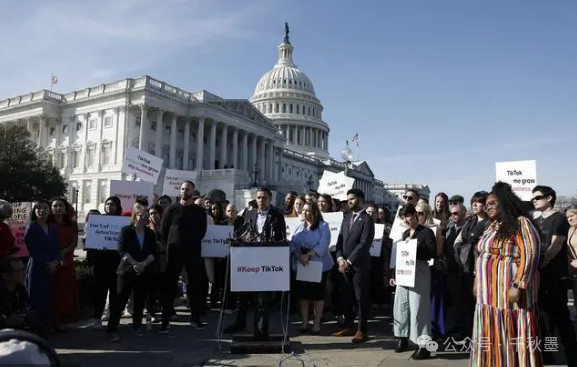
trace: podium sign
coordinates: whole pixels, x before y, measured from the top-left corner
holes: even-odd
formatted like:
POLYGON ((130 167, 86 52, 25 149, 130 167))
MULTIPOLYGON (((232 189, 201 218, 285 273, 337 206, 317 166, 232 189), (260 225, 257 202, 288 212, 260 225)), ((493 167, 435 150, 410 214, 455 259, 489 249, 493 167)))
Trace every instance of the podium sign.
POLYGON ((230 254, 231 291, 238 292, 273 291, 288 291, 290 288, 290 250, 288 246, 278 246, 274 247, 260 246, 251 246, 249 247, 230 247, 230 254))

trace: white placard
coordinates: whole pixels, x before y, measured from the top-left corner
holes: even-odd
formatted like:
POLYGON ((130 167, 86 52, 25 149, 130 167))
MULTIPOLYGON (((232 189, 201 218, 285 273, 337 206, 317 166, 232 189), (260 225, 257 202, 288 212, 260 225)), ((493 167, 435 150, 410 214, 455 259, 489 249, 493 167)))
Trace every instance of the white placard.
POLYGON ((32 203, 28 202, 15 202, 10 204, 12 204, 13 212, 11 217, 7 220, 5 222, 10 228, 12 234, 15 238, 15 245, 19 250, 13 255, 17 257, 28 257, 29 253, 26 245, 24 241, 25 232, 29 222, 29 218, 31 213, 32 203))
POLYGON ((197 179, 197 171, 188 171, 167 169, 165 173, 163 189, 162 194, 167 195, 171 197, 180 196, 180 188, 183 182, 189 180, 187 181, 195 182, 197 179))
POLYGON ((122 172, 128 175, 134 175, 144 181, 151 182, 155 185, 157 183, 163 163, 163 159, 155 156, 131 146, 129 146, 126 153, 122 168, 122 172))
POLYGON ((258 246, 260 247, 231 247, 230 254, 231 291, 240 292, 267 291, 288 291, 290 288, 290 250, 288 246, 276 247, 258 246))
POLYGON ((322 214, 324 221, 328 223, 331 233, 331 237, 329 247, 329 251, 333 252, 336 251, 336 245, 338 240, 338 236, 341 228, 343 217, 343 212, 338 212, 324 213, 322 214))
POLYGON ((208 225, 206 234, 202 241, 201 256, 204 257, 225 257, 229 255, 230 249, 229 239, 232 237, 234 230, 234 226, 216 225, 208 225))
POLYGON ((382 243, 382 239, 374 239, 371 245, 369 252, 371 257, 380 257, 381 253, 382 243))
POLYGON ((501 181, 509 183, 512 187, 512 191, 516 193, 523 201, 532 201, 532 190, 537 184, 536 160, 527 160, 525 161, 520 161, 498 162, 495 163, 496 173, 496 181, 501 181))
POLYGON ((417 247, 417 239, 409 239, 411 240, 397 242, 396 251, 396 259, 395 280, 397 285, 414 288, 415 280, 416 259, 417 247))
POLYGON ((289 218, 285 218, 286 230, 286 236, 287 240, 291 241, 294 234, 294 233, 300 224, 304 223, 302 219, 297 217, 287 217, 289 218))
POLYGON ((327 194, 334 198, 341 200, 347 200, 347 191, 353 188, 355 179, 347 176, 343 172, 335 173, 325 170, 322 177, 319 181, 319 185, 317 191, 322 194, 327 194))
POLYGON ((85 249, 93 249, 118 250, 118 241, 121 230, 121 228, 130 224, 131 218, 127 216, 97 215, 90 215, 88 221, 86 232, 86 236, 85 249))
POLYGON ((384 232, 385 228, 385 225, 380 223, 375 223, 374 226, 374 239, 382 239, 383 237, 384 232))
POLYGON ((399 206, 397 210, 393 224, 390 231, 389 238, 394 242, 396 242, 402 240, 403 233, 409 228, 404 224, 403 219, 399 217, 399 212, 401 208, 401 206, 399 206))
POLYGON ((150 205, 152 203, 152 199, 154 186, 151 182, 141 181, 132 181, 110 180, 110 196, 116 196, 120 199, 123 211, 124 212, 131 211, 137 197, 140 196, 147 198, 150 205))
POLYGON ((307 265, 305 266, 299 262, 297 262, 296 280, 308 282, 320 283, 322 278, 322 273, 323 263, 319 261, 309 261, 307 265))

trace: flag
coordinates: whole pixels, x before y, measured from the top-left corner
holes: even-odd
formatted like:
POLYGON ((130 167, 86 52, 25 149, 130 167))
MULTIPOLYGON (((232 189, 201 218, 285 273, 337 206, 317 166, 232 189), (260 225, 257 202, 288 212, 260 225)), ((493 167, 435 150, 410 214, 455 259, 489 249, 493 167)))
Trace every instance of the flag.
POLYGON ((58 83, 58 77, 56 75, 52 75, 51 79, 50 84, 53 85, 58 83))
POLYGON ((357 133, 352 137, 351 142, 358 141, 358 133, 357 133))

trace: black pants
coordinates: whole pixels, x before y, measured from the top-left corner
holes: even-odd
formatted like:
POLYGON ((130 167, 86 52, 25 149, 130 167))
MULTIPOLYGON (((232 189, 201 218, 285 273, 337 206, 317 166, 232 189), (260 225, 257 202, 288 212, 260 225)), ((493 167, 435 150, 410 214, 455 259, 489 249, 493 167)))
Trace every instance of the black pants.
POLYGON ((113 332, 117 330, 123 311, 132 293, 134 293, 134 300, 132 316, 133 327, 135 330, 142 326, 142 321, 145 302, 148 293, 148 289, 150 282, 150 275, 146 274, 138 276, 127 274, 128 275, 118 276, 118 293, 115 302, 111 303, 110 308, 110 317, 108 322, 107 331, 109 332, 113 332))
POLYGON ((110 296, 110 304, 115 303, 117 292, 117 280, 116 267, 104 266, 99 266, 95 263, 94 268, 94 272, 95 284, 93 292, 94 312, 94 318, 99 319, 102 317, 106 303, 108 293, 110 296))
POLYGON ((226 258, 214 258, 214 283, 212 283, 210 290, 210 300, 211 308, 216 308, 217 304, 222 298, 225 292, 225 286, 226 264, 226 258))
MULTIPOLYGON (((543 272, 539 289, 538 299, 540 310, 540 316, 541 342, 544 343, 546 337, 555 337, 555 329, 558 333, 560 338, 560 343, 563 347, 568 365, 573 367, 577 366, 577 346, 576 335, 570 317, 569 310, 567 304, 568 300, 567 293, 567 283, 558 277, 543 272)), ((543 356, 545 361, 551 361, 553 352, 543 351, 543 356)))
POLYGON ((184 267, 187 275, 187 294, 191 316, 191 321, 199 321, 200 318, 202 302, 206 302, 206 293, 204 293, 203 281, 206 282, 206 276, 204 262, 200 255, 186 253, 180 245, 171 245, 168 250, 168 264, 166 274, 166 283, 164 287, 162 319, 163 325, 168 325, 180 275, 184 267))
POLYGON ((166 278, 166 272, 162 273, 156 273, 150 276, 150 282, 147 300, 147 309, 148 315, 155 316, 160 311, 159 305, 162 299, 163 286, 167 283, 166 278))
POLYGON ((457 271, 449 271, 446 278, 446 290, 451 302, 451 307, 455 318, 454 323, 454 328, 449 331, 458 335, 460 337, 471 337, 472 333, 475 304, 475 299, 472 291, 474 280, 474 276, 468 273, 464 273, 461 269, 457 271))
POLYGON ((358 311, 358 316, 359 322, 357 331, 362 332, 366 334, 367 330, 367 321, 369 316, 370 302, 370 292, 369 288, 370 277, 369 264, 366 268, 350 267, 348 271, 343 275, 344 279, 343 290, 342 294, 343 298, 345 325, 346 328, 354 328, 355 312, 354 314, 355 306, 358 311))
POLYGON ((338 270, 338 266, 336 258, 336 252, 331 252, 334 264, 335 264, 328 274, 328 282, 327 286, 328 294, 328 300, 327 300, 331 310, 335 316, 339 316, 343 314, 342 299, 342 291, 343 281, 342 276, 338 270))

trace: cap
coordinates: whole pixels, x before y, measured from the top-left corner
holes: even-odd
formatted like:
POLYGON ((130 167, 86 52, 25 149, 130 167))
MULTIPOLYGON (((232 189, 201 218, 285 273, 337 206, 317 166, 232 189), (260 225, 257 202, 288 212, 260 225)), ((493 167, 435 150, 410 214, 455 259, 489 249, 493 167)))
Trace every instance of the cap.
POLYGON ((453 195, 449 200, 449 202, 455 202, 464 203, 464 197, 460 195, 453 195))

